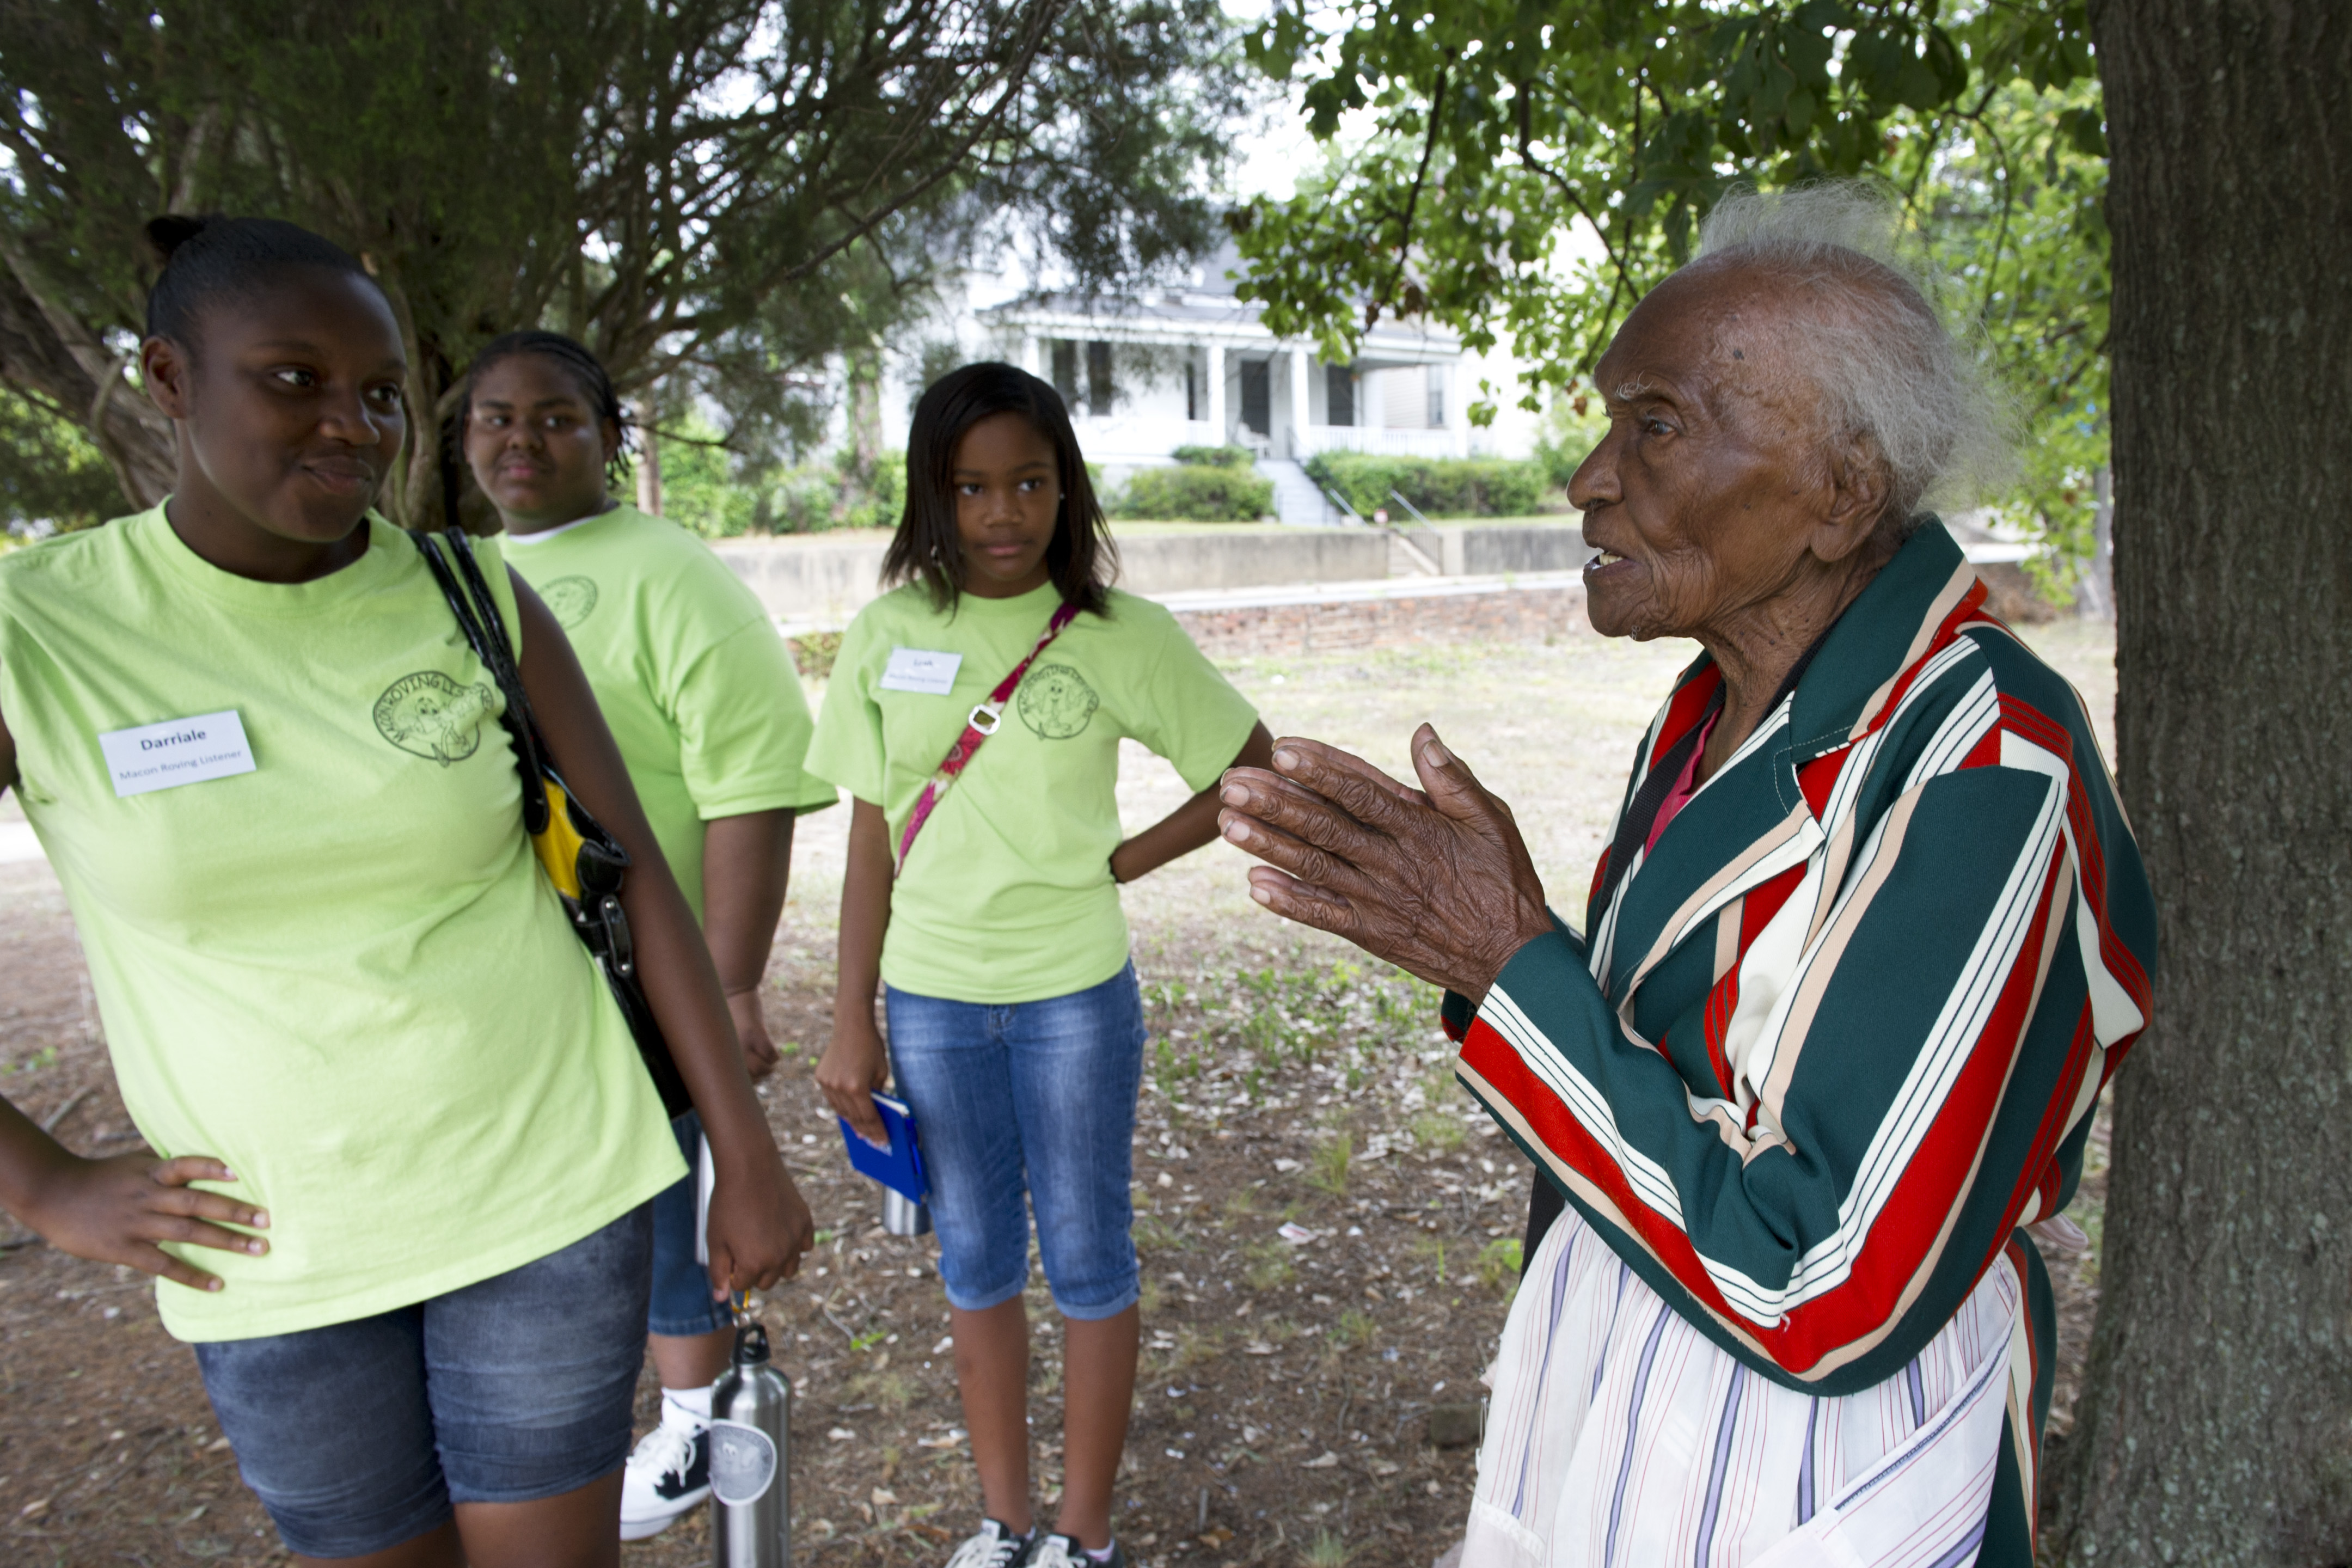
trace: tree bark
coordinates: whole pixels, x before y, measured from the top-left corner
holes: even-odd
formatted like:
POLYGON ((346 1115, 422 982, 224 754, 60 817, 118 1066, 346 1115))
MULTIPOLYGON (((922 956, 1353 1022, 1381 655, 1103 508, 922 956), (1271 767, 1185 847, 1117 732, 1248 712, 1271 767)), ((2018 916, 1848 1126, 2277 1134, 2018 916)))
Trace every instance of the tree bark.
POLYGON ((652 515, 660 515, 663 508, 663 489, 658 437, 656 429, 657 408, 649 396, 640 404, 636 415, 635 437, 637 447, 634 460, 636 506, 640 510, 652 515))
POLYGON ((2154 1021, 2119 1076, 2097 1325, 2074 1433, 2053 1463, 2051 1560, 2072 1564, 2324 1565, 2352 1562, 2352 6, 2336 0, 2109 0, 2094 12, 2112 151, 2114 434, 2121 782, 2163 921, 2154 1021))
POLYGON ((124 368, 95 333, 51 302, 39 275, 12 245, 0 259, 0 380, 36 396, 83 426, 110 465, 130 508, 140 510, 155 504, 169 491, 175 473, 171 425, 124 376, 124 368))

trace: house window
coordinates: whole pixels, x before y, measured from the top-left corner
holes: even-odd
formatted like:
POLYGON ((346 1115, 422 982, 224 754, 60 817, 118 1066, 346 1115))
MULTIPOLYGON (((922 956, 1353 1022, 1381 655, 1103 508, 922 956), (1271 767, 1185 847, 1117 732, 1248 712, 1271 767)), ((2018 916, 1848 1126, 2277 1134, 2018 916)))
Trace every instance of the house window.
POLYGON ((1186 416, 1187 421, 1197 421, 1201 416, 1199 406, 1199 368, 1188 358, 1184 367, 1184 380, 1186 416))
POLYGON ((1442 367, 1432 365, 1427 368, 1427 427, 1441 428, 1445 426, 1445 401, 1442 367))
POLYGON ((1086 344, 1088 389, 1090 412, 1097 416, 1109 416, 1113 411, 1114 395, 1111 343, 1096 341, 1086 344))
POLYGON ((1077 343, 1067 340, 1053 340, 1052 344, 1052 382, 1067 409, 1076 410, 1077 404, 1077 343))
POLYGON ((1327 388, 1327 424, 1333 426, 1351 426, 1356 424, 1354 379, 1351 366, 1332 364, 1325 367, 1327 388))
POLYGON ((1262 437, 1271 435, 1271 395, 1269 361, 1244 361, 1239 367, 1241 417, 1242 424, 1262 437))

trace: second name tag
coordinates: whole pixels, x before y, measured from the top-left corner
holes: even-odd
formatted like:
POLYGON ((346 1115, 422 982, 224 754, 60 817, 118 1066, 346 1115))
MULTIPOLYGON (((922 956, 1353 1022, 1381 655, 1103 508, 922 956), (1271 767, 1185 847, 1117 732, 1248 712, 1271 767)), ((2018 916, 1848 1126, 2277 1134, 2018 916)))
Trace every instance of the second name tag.
POLYGON ((950 695, 963 656, 960 653, 924 650, 894 646, 878 685, 881 689, 935 695, 950 695))
POLYGON ((226 710, 99 734, 98 739, 116 795, 121 797, 254 772, 257 766, 236 710, 226 710))

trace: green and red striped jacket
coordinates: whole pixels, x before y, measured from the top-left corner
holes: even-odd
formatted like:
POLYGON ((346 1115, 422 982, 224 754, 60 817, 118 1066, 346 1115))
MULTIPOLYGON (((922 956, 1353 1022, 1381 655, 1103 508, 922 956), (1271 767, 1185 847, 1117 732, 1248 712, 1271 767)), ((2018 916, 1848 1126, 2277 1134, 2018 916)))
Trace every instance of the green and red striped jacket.
MULTIPOLYGON (((1982 606, 1986 592, 1940 522, 1927 521, 1843 615, 1790 694, 1635 860, 1580 936, 1564 926, 1514 955, 1475 1015, 1449 997, 1460 1077, 1580 1212, 1676 1310, 1759 1375, 1822 1395, 1855 1393, 1895 1374, 1941 1329, 2003 1248, 2015 1247, 2031 1288, 2039 1427, 2053 1347, 2046 1279, 2021 1226, 2057 1214, 2073 1194, 2097 1094, 2147 1018, 2157 922, 2140 860, 2079 696, 1982 606)), ((1643 741, 1624 798, 1709 707, 1721 676, 1704 655, 1683 676, 1643 741)))

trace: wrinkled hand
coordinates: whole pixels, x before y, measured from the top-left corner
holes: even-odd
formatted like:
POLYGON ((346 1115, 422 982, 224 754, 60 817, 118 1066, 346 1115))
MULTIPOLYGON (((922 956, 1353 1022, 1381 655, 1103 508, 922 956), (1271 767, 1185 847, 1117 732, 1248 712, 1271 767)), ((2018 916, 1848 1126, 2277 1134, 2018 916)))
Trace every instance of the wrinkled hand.
POLYGON ((757 988, 747 992, 730 994, 726 998, 750 1078, 755 1082, 769 1077, 778 1065, 779 1053, 767 1028, 757 988))
POLYGON ((131 1267, 198 1290, 217 1291, 222 1279, 162 1250, 160 1243, 170 1242, 257 1256, 269 1250, 266 1239, 226 1228, 228 1225, 265 1230, 270 1222, 265 1211, 228 1196, 193 1189, 189 1182, 234 1182, 237 1179, 224 1163, 204 1155, 164 1160, 143 1152, 99 1160, 70 1156, 45 1179, 22 1219, 54 1247, 79 1258, 131 1267))
POLYGON ((1411 752, 1422 788, 1412 789, 1358 759, 1315 741, 1285 737, 1274 748, 1275 772, 1236 767, 1223 777, 1220 826, 1226 839, 1267 863, 1249 871, 1252 897, 1278 915, 1335 933, 1426 980, 1481 1003, 1495 977, 1523 943, 1554 930, 1541 886, 1508 806, 1489 794, 1425 723, 1414 734, 1411 752))
POLYGON ((715 1299, 741 1290, 761 1289, 798 1275, 803 1257, 814 1244, 814 1227, 811 1212, 772 1144, 739 1170, 722 1163, 716 1173, 708 1217, 709 1273, 715 1299))
POLYGON ((853 1130, 873 1145, 887 1147, 888 1135, 870 1096, 889 1082, 889 1064, 884 1042, 869 1016, 837 1020, 832 1041, 815 1070, 816 1084, 834 1110, 849 1122, 853 1130))

